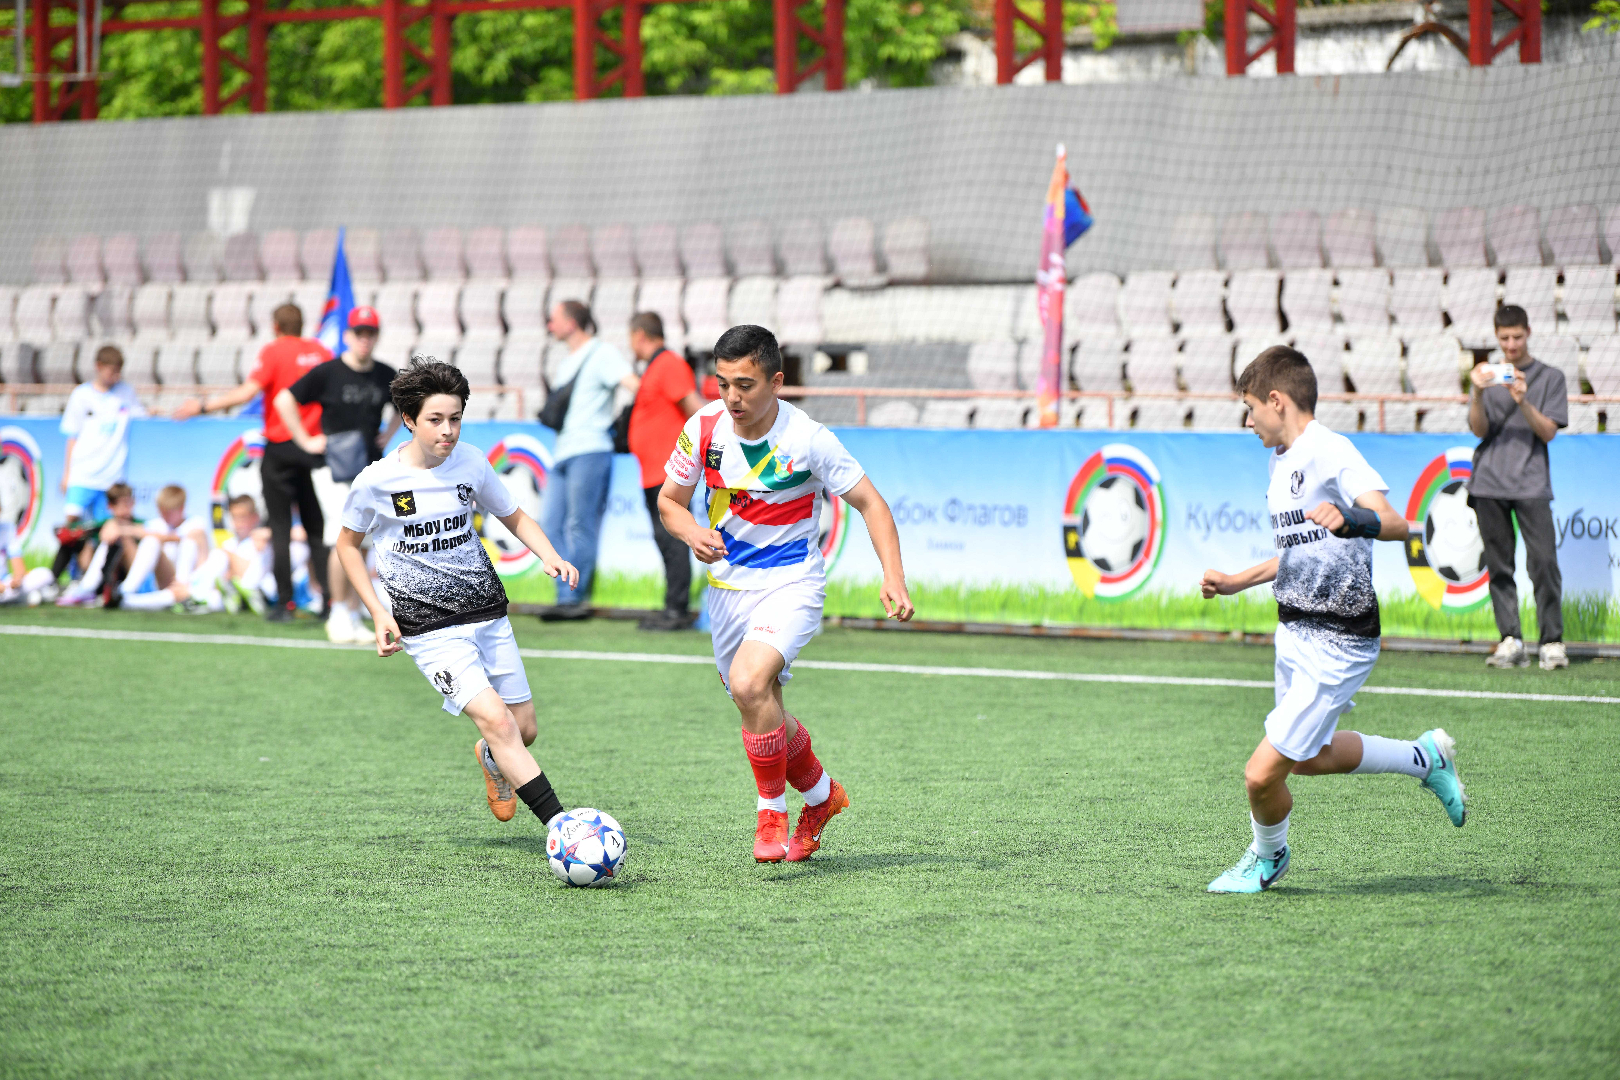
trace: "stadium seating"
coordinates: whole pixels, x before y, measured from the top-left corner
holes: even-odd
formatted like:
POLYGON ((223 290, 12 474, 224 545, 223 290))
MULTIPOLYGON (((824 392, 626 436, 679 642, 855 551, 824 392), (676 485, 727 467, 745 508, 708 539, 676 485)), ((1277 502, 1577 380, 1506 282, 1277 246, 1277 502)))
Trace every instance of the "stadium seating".
POLYGON ((1224 334, 1228 328, 1224 300, 1226 275, 1223 271, 1207 270, 1182 271, 1176 278, 1171 294, 1171 302, 1175 319, 1181 334, 1224 334))
POLYGON ((9 384, 34 384, 39 382, 35 368, 35 349, 33 345, 18 341, 0 342, 0 381, 9 384))
MULTIPOLYGON (((1585 369, 1587 381, 1591 384, 1594 394, 1605 396, 1620 396, 1620 335, 1607 335, 1595 340, 1585 357, 1585 369)), ((1620 411, 1620 407, 1610 406, 1610 415, 1620 411)), ((1610 431, 1614 431, 1618 425, 1611 424, 1610 431)))
POLYGON ((158 233, 149 238, 143 246, 145 277, 149 282, 177 283, 185 280, 183 256, 183 242, 179 232, 158 233))
POLYGON ((421 252, 416 231, 410 228, 390 228, 382 232, 380 250, 384 279, 389 282, 418 282, 424 280, 425 275, 421 252))
POLYGON ((1338 308, 1346 331, 1352 334, 1369 333, 1380 336, 1388 334, 1390 327, 1391 278, 1388 269, 1364 267, 1337 271, 1339 285, 1337 292, 1338 308))
POLYGON ((240 281, 219 285, 213 291, 208 305, 216 339, 245 342, 253 336, 254 328, 249 310, 252 293, 251 287, 240 281))
POLYGON ((1341 362, 1357 393, 1370 394, 1400 394, 1406 392, 1402 377, 1402 355, 1400 340, 1390 336, 1382 337, 1365 336, 1351 339, 1349 351, 1341 362))
POLYGON ((854 289, 878 289, 887 283, 887 277, 877 271, 875 243, 876 238, 875 227, 869 218, 851 217, 834 222, 828 236, 827 246, 840 282, 844 287, 854 289))
POLYGON ((1596 207, 1589 205, 1576 205, 1555 208, 1549 212, 1546 224, 1546 239, 1553 256, 1553 264, 1560 268, 1594 265, 1601 261, 1598 243, 1598 216, 1596 207))
MULTIPOLYGON (((746 323, 762 326, 779 334, 777 316, 777 297, 780 283, 775 277, 763 276, 739 277, 731 288, 728 303, 728 326, 746 323)), ((814 279, 815 291, 817 296, 816 321, 819 326, 819 279, 814 279)))
POLYGON ((1105 270, 1084 275, 1068 285, 1065 294, 1065 332, 1071 338, 1094 334, 1119 335, 1119 307, 1121 284, 1117 277, 1105 270))
MULTIPOLYGON (((758 220, 750 220, 734 224, 727 232, 727 249, 730 253, 732 269, 737 278, 777 275, 777 266, 769 224, 758 220)), ((818 268, 815 273, 824 272, 818 268)))
POLYGON ((1314 331, 1328 330, 1333 326, 1333 310, 1332 305, 1334 274, 1330 269, 1294 269, 1287 272, 1282 287, 1282 305, 1290 330, 1308 329, 1314 331))
POLYGON ((1435 245, 1440 254, 1441 264, 1449 270, 1479 268, 1487 266, 1485 243, 1485 216, 1481 209, 1474 207, 1447 208, 1436 215, 1434 226, 1435 245))
POLYGON ((907 217, 888 222, 883 233, 882 245, 889 281, 914 284, 926 281, 930 277, 929 226, 927 219, 919 217, 907 217))
POLYGON ((730 278, 722 276, 689 279, 685 285, 681 309, 689 345, 701 351, 708 351, 721 334, 731 325, 728 306, 732 285, 730 278))
POLYGON ((718 224, 706 221, 689 224, 680 230, 678 246, 680 259, 687 277, 691 280, 729 278, 726 261, 724 232, 718 224))
POLYGON ((31 264, 33 283, 43 285, 65 284, 68 280, 67 263, 66 264, 67 248, 60 237, 48 236, 37 241, 31 252, 31 264))
POLYGON ((423 284, 417 292, 416 307, 421 339, 438 345, 451 346, 459 343, 462 335, 459 307, 461 288, 459 284, 446 281, 435 281, 423 284))
POLYGON ((1614 333, 1616 328, 1615 293, 1616 275, 1614 266, 1573 266, 1566 268, 1564 274, 1563 305, 1568 321, 1567 332, 1577 337, 1582 344, 1590 344, 1599 336, 1614 333))
MULTIPOLYGON (((344 232, 344 250, 354 284, 376 284, 384 281, 384 266, 382 252, 383 240, 377 230, 368 228, 349 228, 344 232)), ((335 254, 336 237, 335 230, 314 230, 307 235, 303 259, 307 277, 314 280, 329 279, 335 254), (312 266, 309 239, 319 232, 323 240, 330 234, 330 244, 324 256, 319 250, 313 254, 321 256, 325 271, 324 275, 316 274, 312 266)))
POLYGON ((1233 376, 1232 371, 1234 340, 1226 336, 1189 338, 1184 342, 1180 360, 1181 380, 1188 392, 1194 394, 1233 394, 1233 376))
MULTIPOLYGON (((1175 394, 1180 392, 1176 373, 1180 357, 1179 342, 1172 338, 1152 336, 1131 340, 1126 359, 1126 373, 1133 395, 1150 394, 1175 394)), ((1126 404, 1135 414, 1137 427, 1152 430, 1166 430, 1182 427, 1190 408, 1184 399, 1134 398, 1126 404)))
POLYGON ((1415 393, 1428 396, 1447 395, 1459 395, 1463 393, 1463 351, 1457 339, 1449 335, 1428 335, 1411 340, 1408 345, 1406 361, 1407 377, 1415 393))
POLYGON ((503 288, 498 280, 474 278, 462 288, 459 300, 459 313, 465 340, 470 343, 499 343, 507 332, 501 315, 503 288))
POLYGON ((966 362, 966 372, 971 386, 978 390, 1017 390, 1018 344, 1010 340, 977 342, 969 347, 966 362))
MULTIPOLYGON (((1566 393, 1572 397, 1582 394, 1581 356, 1578 342, 1566 335, 1554 335, 1538 336, 1532 335, 1530 353, 1539 362, 1558 369, 1564 374, 1566 382, 1566 393)), ((1499 349, 1492 349, 1488 355, 1487 363, 1502 363, 1504 358, 1499 349)))
POLYGON ((174 286, 171 296, 170 311, 170 323, 173 339, 197 342, 205 341, 212 336, 212 327, 209 316, 210 289, 205 285, 189 282, 174 286))
POLYGON ((16 333, 20 339, 40 348, 51 339, 53 332, 51 316, 56 290, 52 286, 43 284, 26 287, 18 296, 15 312, 16 333))
MULTIPOLYGON (((547 295, 550 288, 549 281, 524 279, 515 276, 511 284, 506 288, 502 297, 502 310, 507 328, 508 340, 543 343, 547 337, 547 295)), ((513 267, 515 273, 517 269, 515 261, 513 267)))
POLYGON ((73 238, 66 251, 66 275, 69 282, 93 289, 99 288, 104 283, 101 237, 94 235, 86 235, 73 238))
MULTIPOLYGON (((301 310, 305 334, 312 336, 317 333, 323 315, 330 285, 320 282, 306 282, 295 287, 286 298, 280 297, 275 293, 268 293, 265 318, 254 320, 260 337, 273 337, 275 333, 272 316, 274 308, 285 302, 291 302, 301 310)), ((375 290, 362 290, 356 297, 356 302, 371 305, 374 300, 375 290)))
MULTIPOLYGON (((832 340, 823 330, 823 278, 818 275, 787 278, 775 289, 774 308, 774 324, 760 324, 770 328, 774 325, 775 333, 782 342, 797 345, 806 345, 832 340)), ((745 282, 739 281, 733 292, 734 312, 738 294, 745 282)))
POLYGON ((1319 399, 1314 416, 1316 420, 1331 430, 1343 433, 1355 433, 1360 426, 1361 416, 1360 410, 1354 402, 1338 401, 1325 401, 1319 399))
POLYGON ((235 342, 204 342, 197 350, 195 357, 195 379, 198 384, 212 386, 230 386, 238 383, 240 378, 250 374, 257 361, 257 351, 248 352, 235 342))
POLYGON ((1489 241, 1495 256, 1495 264, 1504 267, 1539 267, 1544 262, 1541 247, 1541 227, 1539 210, 1535 206, 1515 205, 1493 212, 1490 221, 1489 241))
POLYGON ((1279 301, 1281 279, 1277 270, 1251 269, 1234 272, 1228 285, 1227 296, 1227 309, 1233 324, 1234 332, 1242 336, 1279 333, 1281 329, 1279 301))
POLYGON ((150 368, 158 383, 170 387, 194 385, 199 382, 197 371, 197 360, 200 347, 196 342, 168 342, 159 347, 150 368))
POLYGON ((223 241, 213 233, 203 232, 190 235, 185 240, 182 252, 182 261, 185 280, 189 283, 212 283, 222 280, 221 263, 224 251, 223 241))
POLYGON ((299 256, 300 238, 296 231, 281 229, 266 232, 259 242, 259 257, 262 264, 264 280, 274 282, 290 283, 303 280, 304 275, 299 256))
POLYGON ((512 229, 507 238, 506 254, 512 280, 517 281, 549 282, 553 273, 547 234, 540 226, 519 226, 512 229))
POLYGON ((593 316, 597 324, 597 333, 604 340, 623 347, 628 343, 628 321, 637 309, 636 300, 639 282, 634 277, 603 277, 596 279, 593 296, 590 302, 593 316))
POLYGON ((807 219, 787 221, 782 227, 778 239, 778 246, 784 274, 790 277, 811 276, 822 276, 828 274, 823 233, 820 223, 807 219))
POLYGON ((462 343, 454 355, 454 362, 473 387, 489 387, 499 383, 498 367, 500 352, 499 345, 489 342, 462 343))
POLYGON ((1128 276, 1120 292, 1119 310, 1126 331, 1132 338, 1158 334, 1169 335, 1173 329, 1170 316, 1170 299, 1175 273, 1166 271, 1142 271, 1128 276))
POLYGON ((975 405, 972 399, 953 399, 932 399, 924 401, 919 420, 920 426, 934 428, 959 428, 968 427, 975 405))
POLYGON ((466 278, 466 268, 463 255, 463 241, 461 231, 453 227, 439 227, 425 231, 422 238, 421 257, 427 280, 459 282, 466 278))
MULTIPOLYGON (((895 299, 889 290, 856 290, 834 287, 820 297, 820 310, 824 341, 838 343, 890 343, 898 340, 895 299)), ((796 287, 808 291, 819 278, 789 278, 778 293, 778 315, 786 325, 787 317, 784 307, 789 289, 796 287)), ((793 335, 784 328, 783 339, 812 344, 814 340, 793 335)))
POLYGON ((1216 252, 1217 222, 1213 215, 1202 213, 1185 213, 1176 216, 1172 223, 1171 242, 1171 257, 1173 266, 1185 271, 1217 269, 1219 265, 1216 252))
POLYGON ((685 350, 687 334, 682 312, 683 293, 686 286, 685 280, 677 275, 673 276, 643 278, 641 282, 636 304, 636 310, 653 312, 659 315, 664 327, 666 346, 679 352, 685 350))
POLYGON ((596 270, 591 259, 591 234, 584 226, 568 225, 560 228, 547 236, 552 272, 557 279, 588 279, 594 277, 596 270))
POLYGON ((916 403, 903 399, 883 399, 870 405, 868 409, 868 425, 876 427, 915 427, 919 425, 921 417, 920 410, 916 403))
MULTIPOLYGON (((325 283, 330 282, 337 242, 337 229, 315 228, 304 233, 300 243, 299 258, 304 280, 325 283)), ((365 241, 365 230, 349 229, 345 231, 345 257, 350 269, 351 279, 355 284, 373 284, 380 280, 380 268, 376 263, 376 250, 374 242, 368 247, 365 241)))
POLYGON ((1334 329, 1301 331, 1292 335, 1294 348, 1303 354, 1309 362, 1316 376, 1319 394, 1340 393, 1344 391, 1344 367, 1345 337, 1334 329))
POLYGON ((1024 301, 1020 290, 1010 286, 895 286, 887 290, 893 301, 896 340, 911 342, 947 341, 970 342, 1002 340, 1012 336, 1016 305, 1024 301))
POLYGON ((1394 331, 1404 337, 1437 332, 1444 328, 1442 313, 1444 308, 1444 272, 1438 269, 1396 269, 1393 273, 1393 280, 1389 296, 1388 308, 1394 319, 1394 331))
POLYGON ((134 235, 125 233, 106 237, 102 245, 102 263, 108 285, 132 288, 142 284, 143 278, 139 254, 139 242, 134 235))
POLYGON ((1424 267, 1429 265, 1427 215, 1423 210, 1410 207, 1396 207, 1380 210, 1376 218, 1375 233, 1377 249, 1384 267, 1424 267))
POLYGON ((1220 242, 1223 266, 1230 271, 1265 269, 1270 266, 1266 217, 1254 211, 1228 215, 1222 222, 1220 242))
POLYGON ((1375 241, 1376 231, 1376 217, 1372 212, 1361 208, 1348 208, 1331 213, 1326 221, 1323 232, 1323 245, 1330 265, 1339 269, 1361 269, 1373 267, 1376 263, 1375 241))
MULTIPOLYGON (((58 385, 69 385, 79 381, 75 366, 81 343, 75 341, 51 341, 35 353, 35 363, 39 378, 42 383, 58 385)), ((87 375, 90 364, 86 363, 87 375)))
POLYGON ((378 288, 373 305, 377 312, 380 325, 376 354, 382 357, 397 357, 403 362, 410 354, 419 337, 415 306, 417 286, 410 282, 387 283, 378 288))
POLYGON ((665 223, 655 223, 638 227, 635 231, 634 242, 635 261, 641 276, 647 278, 683 278, 683 270, 679 251, 678 234, 675 226, 665 223))
POLYGON ((464 253, 467 276, 476 281, 505 281, 509 276, 506 258, 506 241, 502 230, 497 227, 479 227, 469 231, 465 238, 464 253))
POLYGON ((1498 273, 1495 268, 1452 269, 1447 276, 1445 296, 1446 312, 1450 319, 1452 330, 1468 348, 1485 348, 1494 343, 1494 314, 1497 307, 1498 273))
POLYGON ((51 316, 51 336, 54 341, 77 341, 90 337, 91 297, 82 286, 70 285, 57 290, 51 316))
POLYGON ((635 279, 639 272, 636 264, 633 234, 629 225, 616 223, 596 227, 591 233, 590 251, 596 275, 600 278, 611 279, 635 279))
POLYGON ((1510 266, 1505 271, 1503 303, 1516 305, 1525 309, 1532 329, 1548 335, 1555 328, 1557 320, 1555 302, 1558 272, 1553 266, 1510 266))
POLYGON ((263 277, 259 256, 259 246, 256 234, 249 232, 240 232, 226 238, 221 249, 220 267, 223 280, 230 282, 258 281, 263 277))
POLYGON ((1276 254, 1278 265, 1285 270, 1318 269, 1323 266, 1321 222, 1317 214, 1309 210, 1295 210, 1277 215, 1271 226, 1272 246, 1276 254))

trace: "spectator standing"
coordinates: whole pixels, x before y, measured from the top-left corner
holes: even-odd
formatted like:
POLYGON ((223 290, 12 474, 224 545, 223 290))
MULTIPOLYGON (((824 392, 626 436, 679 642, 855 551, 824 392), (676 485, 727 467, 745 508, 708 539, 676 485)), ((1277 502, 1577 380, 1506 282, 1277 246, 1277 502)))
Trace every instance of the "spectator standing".
POLYGON ((596 326, 588 306, 578 300, 565 300, 551 307, 547 330, 570 350, 558 372, 553 393, 569 395, 553 450, 554 465, 541 502, 541 528, 559 549, 562 559, 578 568, 578 584, 570 586, 562 576, 557 579, 557 605, 541 612, 542 621, 587 619, 602 517, 606 511, 613 456, 614 396, 620 386, 635 394, 640 382, 619 350, 595 337, 596 326))
POLYGON ((1562 638, 1561 577, 1556 555, 1556 537, 1550 506, 1553 497, 1547 447, 1559 429, 1569 426, 1565 374, 1534 359, 1528 349, 1530 330, 1526 312, 1516 305, 1504 305, 1495 313, 1495 332, 1504 360, 1515 367, 1515 377, 1505 384, 1493 385, 1490 371, 1477 365, 1471 373, 1469 428, 1482 441, 1474 454, 1469 494, 1484 548, 1495 620, 1502 639, 1486 663, 1499 669, 1527 665, 1515 581, 1515 522, 1525 541, 1527 569, 1534 589, 1540 635, 1540 668, 1549 671, 1569 665, 1562 638))
MULTIPOLYGON (((182 404, 175 414, 176 420, 245 404, 261 393, 265 396, 264 427, 266 446, 261 465, 261 480, 269 522, 278 602, 265 612, 270 621, 291 621, 295 610, 292 556, 292 511, 295 503, 311 548, 310 572, 322 593, 326 593, 327 554, 323 543, 324 519, 314 487, 313 472, 326 464, 322 458, 297 446, 273 401, 311 369, 333 358, 319 342, 301 337, 303 322, 301 309, 290 303, 275 308, 272 318, 278 336, 261 350, 257 368, 239 387, 214 397, 193 399, 182 404)), ((320 432, 321 404, 313 402, 299 409, 305 432, 320 432)))
POLYGON ((69 396, 59 428, 67 438, 61 489, 64 495, 64 514, 70 523, 82 517, 91 523, 109 516, 107 490, 125 481, 128 455, 129 420, 146 414, 133 388, 121 378, 125 358, 116 346, 105 345, 96 352, 94 379, 76 387, 69 396))
POLYGON ((652 522, 653 534, 665 566, 666 586, 663 610, 640 621, 642 630, 663 631, 685 629, 690 625, 689 606, 691 575, 689 548, 666 530, 656 504, 665 479, 665 466, 687 418, 700 409, 704 402, 697 392, 692 368, 685 359, 665 346, 663 323, 657 313, 641 312, 630 319, 629 346, 637 361, 645 365, 630 417, 628 437, 631 451, 638 459, 645 502, 652 522))
POLYGON ((328 638, 335 642, 372 643, 374 634, 359 624, 356 596, 338 562, 336 548, 343 507, 353 480, 367 464, 380 459, 400 424, 397 412, 384 430, 383 413, 390 404, 390 387, 397 370, 372 358, 381 325, 376 311, 368 305, 352 309, 343 338, 344 350, 339 358, 313 367, 294 384, 277 395, 273 403, 295 444, 308 454, 323 457, 327 465, 312 474, 324 518, 323 542, 328 550, 329 613, 326 626, 328 638), (312 403, 320 405, 320 433, 311 434, 303 424, 299 411, 312 403))

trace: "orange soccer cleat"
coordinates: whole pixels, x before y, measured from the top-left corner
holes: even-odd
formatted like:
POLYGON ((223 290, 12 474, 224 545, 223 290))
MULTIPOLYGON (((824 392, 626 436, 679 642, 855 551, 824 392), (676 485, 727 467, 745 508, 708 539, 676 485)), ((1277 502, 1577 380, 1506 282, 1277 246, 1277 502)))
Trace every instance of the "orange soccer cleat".
POLYGON ((806 859, 819 848, 821 834, 827 823, 850 804, 846 790, 835 780, 831 780, 829 797, 822 803, 816 806, 805 805, 802 809, 788 849, 787 861, 801 861, 806 859))
POLYGON ((480 738, 475 745, 475 755, 485 776, 487 798, 491 811, 497 819, 504 822, 513 819, 518 801, 515 792, 494 761, 486 740, 480 738))
POLYGON ((787 834, 787 814, 783 811, 765 809, 759 811, 754 848, 754 856, 757 862, 780 862, 788 855, 787 834))

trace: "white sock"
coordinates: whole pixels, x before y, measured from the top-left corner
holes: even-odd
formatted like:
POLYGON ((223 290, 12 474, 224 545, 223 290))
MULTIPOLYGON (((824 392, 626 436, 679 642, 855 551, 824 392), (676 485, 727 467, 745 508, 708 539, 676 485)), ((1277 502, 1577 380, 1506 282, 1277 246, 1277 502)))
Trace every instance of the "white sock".
POLYGON ((774 798, 767 798, 760 795, 757 799, 757 810, 772 810, 785 813, 787 808, 785 793, 774 798))
POLYGON ((1430 769, 1430 755, 1416 742, 1392 739, 1360 733, 1362 744, 1362 759, 1352 773, 1401 773, 1421 779, 1426 778, 1430 769))
POLYGON ((1264 825, 1255 820, 1251 813, 1251 824, 1254 837, 1254 849, 1264 857, 1272 857, 1286 846, 1290 814, 1277 824, 1271 825, 1264 825))
POLYGON ((137 589, 156 568, 162 552, 162 543, 154 536, 147 536, 138 543, 124 580, 127 585, 137 589))
POLYGON ((165 589, 133 594, 123 594, 120 605, 131 610, 165 610, 171 607, 177 602, 172 591, 165 589))
POLYGON ((802 794, 805 805, 814 806, 822 804, 830 797, 831 778, 823 768, 822 775, 813 787, 802 794))

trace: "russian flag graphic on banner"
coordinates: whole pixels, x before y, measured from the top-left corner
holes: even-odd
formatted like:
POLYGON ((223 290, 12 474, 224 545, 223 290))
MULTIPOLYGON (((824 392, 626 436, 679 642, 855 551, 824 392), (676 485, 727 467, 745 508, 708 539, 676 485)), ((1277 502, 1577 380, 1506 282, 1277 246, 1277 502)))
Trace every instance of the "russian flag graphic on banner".
POLYGON ((351 278, 344 247, 345 229, 339 228, 337 243, 328 296, 324 308, 317 337, 321 344, 335 357, 342 353, 342 338, 348 322, 349 315, 355 304, 351 278))

